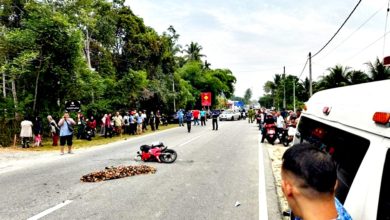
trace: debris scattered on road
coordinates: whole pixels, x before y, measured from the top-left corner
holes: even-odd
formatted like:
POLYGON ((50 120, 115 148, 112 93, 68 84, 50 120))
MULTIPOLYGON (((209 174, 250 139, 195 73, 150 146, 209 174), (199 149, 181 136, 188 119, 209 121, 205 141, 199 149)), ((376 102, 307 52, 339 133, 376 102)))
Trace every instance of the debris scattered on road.
POLYGON ((126 166, 110 167, 106 167, 105 170, 95 172, 82 176, 80 180, 84 182, 96 182, 108 180, 121 178, 131 176, 143 174, 153 174, 156 172, 156 168, 150 166, 144 165, 137 165, 135 166, 126 166))
POLYGON ((239 201, 236 201, 235 206, 236 207, 240 206, 241 205, 239 201))

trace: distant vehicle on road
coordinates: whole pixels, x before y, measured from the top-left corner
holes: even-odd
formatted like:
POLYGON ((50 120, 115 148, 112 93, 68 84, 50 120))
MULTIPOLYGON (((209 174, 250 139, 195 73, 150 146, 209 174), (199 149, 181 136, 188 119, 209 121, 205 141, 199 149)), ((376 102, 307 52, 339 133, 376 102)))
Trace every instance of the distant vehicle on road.
POLYGON ((233 121, 235 120, 239 120, 241 115, 239 112, 236 112, 232 110, 225 110, 220 114, 219 119, 220 121, 225 120, 229 120, 233 121))

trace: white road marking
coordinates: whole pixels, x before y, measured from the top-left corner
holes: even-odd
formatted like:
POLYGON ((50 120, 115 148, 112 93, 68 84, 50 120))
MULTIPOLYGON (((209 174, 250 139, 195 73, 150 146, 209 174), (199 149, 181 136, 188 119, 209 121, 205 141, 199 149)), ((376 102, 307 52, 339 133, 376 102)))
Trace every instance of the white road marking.
POLYGON ((260 140, 260 134, 258 139, 259 153, 259 220, 267 220, 268 218, 268 210, 266 192, 266 186, 264 166, 263 147, 260 140))
POLYGON ((34 216, 27 219, 28 220, 37 220, 57 210, 71 203, 73 201, 71 200, 67 200, 57 205, 42 212, 34 216))
POLYGON ((200 135, 189 140, 176 146, 176 147, 180 147, 185 145, 201 137, 202 136, 204 135, 203 134, 201 135, 200 135))

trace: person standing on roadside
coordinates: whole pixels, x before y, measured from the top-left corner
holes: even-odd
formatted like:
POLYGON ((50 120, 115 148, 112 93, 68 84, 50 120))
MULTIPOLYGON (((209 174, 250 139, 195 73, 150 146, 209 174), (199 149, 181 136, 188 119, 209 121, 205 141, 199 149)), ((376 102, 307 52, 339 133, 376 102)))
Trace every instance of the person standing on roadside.
POLYGON ((85 129, 86 127, 86 123, 84 115, 80 113, 78 113, 77 124, 78 129, 77 130, 77 139, 79 139, 83 138, 85 129))
POLYGON ((211 114, 212 120, 213 129, 211 130, 218 130, 218 118, 220 114, 219 115, 219 111, 215 110, 213 110, 211 114))
POLYGON ((147 126, 148 122, 147 123, 148 118, 147 117, 146 110, 144 110, 141 115, 143 121, 142 124, 142 132, 145 132, 147 130, 147 126))
POLYGON ((202 108, 202 110, 200 112, 201 126, 206 126, 206 112, 204 108, 202 108))
POLYGON ((105 119, 105 133, 104 135, 106 139, 108 134, 111 139, 112 137, 112 132, 111 117, 111 113, 107 114, 107 115, 105 119))
POLYGON ((50 129, 50 133, 52 137, 52 146, 58 146, 58 142, 60 129, 55 121, 50 114, 49 116, 48 114, 47 118, 49 123, 50 129))
POLYGON ((116 114, 113 118, 115 129, 115 130, 120 137, 122 137, 122 129, 123 121, 122 117, 119 112, 116 112, 116 114))
POLYGON ((149 121, 150 125, 152 131, 155 131, 155 122, 156 118, 153 111, 152 110, 149 117, 149 121))
POLYGON ((124 126, 124 134, 130 134, 129 127, 130 127, 129 118, 129 114, 127 111, 123 118, 124 126))
POLYGON ((188 110, 185 115, 185 121, 186 119, 188 133, 190 133, 191 129, 191 121, 193 116, 191 110, 188 110))
POLYGON ((194 121, 193 126, 199 125, 199 113, 200 115, 199 110, 196 109, 192 111, 193 117, 193 123, 194 121))
POLYGON ((29 141, 33 134, 32 127, 33 129, 33 123, 27 118, 29 117, 25 117, 23 121, 21 123, 21 130, 20 134, 22 146, 22 148, 29 148, 29 141))
POLYGON ((73 127, 72 126, 76 124, 74 120, 73 119, 69 117, 69 113, 65 112, 63 116, 58 123, 58 125, 60 128, 60 151, 62 156, 64 153, 64 147, 66 143, 68 147, 68 153, 71 154, 73 153, 72 148, 73 131, 73 127))
POLYGON ((142 134, 142 125, 143 121, 142 117, 142 113, 140 110, 136 117, 137 123, 137 134, 140 135, 142 134))
POLYGON ((282 158, 281 175, 282 179, 281 184, 282 191, 295 217, 295 220, 325 219, 344 220, 351 220, 351 217, 335 196, 335 192, 337 184, 337 166, 330 154, 308 143, 297 144, 286 150, 282 158))
POLYGON ((158 130, 160 129, 158 128, 160 124, 161 120, 161 115, 159 110, 158 109, 155 115, 155 129, 158 130))
POLYGON ((134 111, 131 111, 130 114, 129 118, 130 128, 130 133, 131 135, 135 135, 136 133, 136 122, 135 115, 134 111))
POLYGON ((179 126, 179 127, 182 126, 184 127, 183 121, 184 115, 184 113, 182 109, 179 109, 177 113, 178 120, 179 126))
POLYGON ((103 114, 105 115, 101 118, 101 123, 100 136, 106 135, 105 134, 105 125, 107 114, 103 114))

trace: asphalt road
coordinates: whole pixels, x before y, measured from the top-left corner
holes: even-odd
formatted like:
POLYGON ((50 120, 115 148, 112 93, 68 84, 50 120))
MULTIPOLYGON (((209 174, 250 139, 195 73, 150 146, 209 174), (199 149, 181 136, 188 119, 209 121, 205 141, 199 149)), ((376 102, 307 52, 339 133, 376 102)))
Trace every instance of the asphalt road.
MULTIPOLYGON (((218 131, 212 131, 210 119, 206 127, 194 126, 189 134, 185 128, 180 127, 91 149, 77 151, 72 155, 51 154, 49 159, 37 160, 25 167, 0 174, 0 219, 35 219, 103 219, 214 219, 259 219, 259 212, 265 211, 259 208, 259 197, 266 196, 259 193, 259 161, 261 167, 263 159, 259 160, 259 133, 254 124, 249 124, 245 121, 220 122, 218 131), (156 141, 161 141, 178 152, 178 160, 172 164, 146 163, 157 168, 156 174, 142 175, 95 183, 85 183, 80 181, 81 176, 91 172, 101 170, 108 166, 143 164, 145 163, 133 160, 141 144, 149 144, 156 141), (241 204, 235 207, 237 201, 241 204)), ((273 179, 267 155, 264 155, 269 219, 280 219, 274 189, 273 179)))

